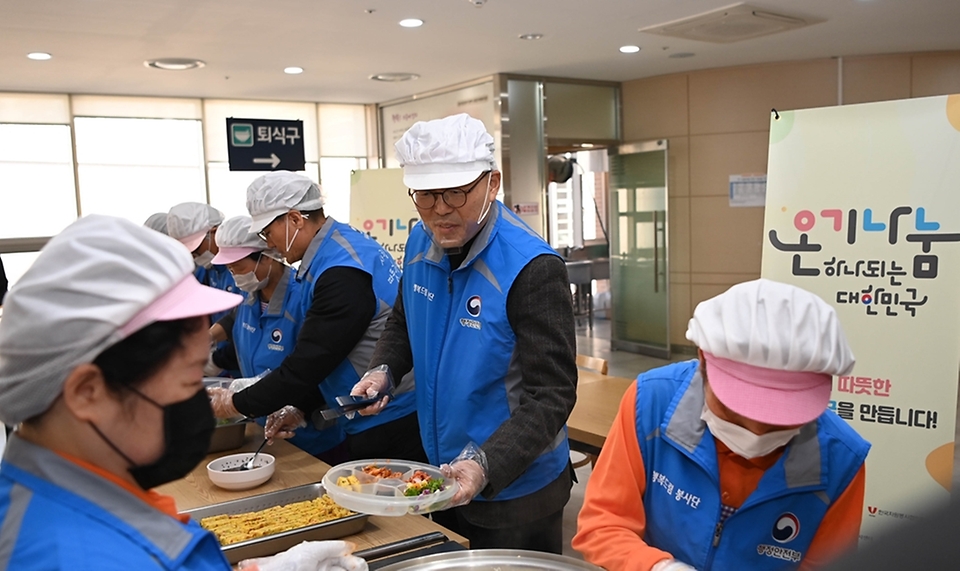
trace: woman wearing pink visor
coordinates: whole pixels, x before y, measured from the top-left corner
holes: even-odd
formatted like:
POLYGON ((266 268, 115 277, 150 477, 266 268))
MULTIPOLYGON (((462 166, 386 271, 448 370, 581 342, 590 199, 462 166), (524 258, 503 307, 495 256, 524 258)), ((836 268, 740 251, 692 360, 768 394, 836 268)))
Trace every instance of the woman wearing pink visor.
POLYGON ((204 458, 215 421, 201 378, 209 347, 207 314, 237 306, 242 297, 201 285, 194 276, 191 254, 172 238, 121 219, 92 214, 75 222, 49 242, 6 299, 0 330, 0 421, 19 426, 7 445, 0 470, 0 569, 19 570, 52 569, 89 570, 119 569, 230 570, 214 536, 177 512, 173 500, 150 489, 184 476, 204 458))
POLYGON ((850 373, 855 362, 834 309, 812 293, 793 286, 763 279, 739 284, 720 295, 697 305, 686 336, 699 347, 699 359, 658 368, 641 374, 625 395, 588 485, 573 545, 586 559, 609 570, 813 569, 857 543, 862 512, 868 443, 828 408, 833 376, 850 373))

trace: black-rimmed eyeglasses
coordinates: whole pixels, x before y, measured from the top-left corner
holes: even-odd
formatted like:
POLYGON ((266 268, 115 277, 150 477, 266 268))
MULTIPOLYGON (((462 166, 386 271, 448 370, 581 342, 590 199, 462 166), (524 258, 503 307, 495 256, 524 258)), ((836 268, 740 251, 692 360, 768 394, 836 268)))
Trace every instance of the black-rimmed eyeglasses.
POLYGON ((432 209, 436 204, 438 196, 442 196, 443 201, 451 208, 459 208, 465 205, 467 199, 467 195, 479 185, 492 171, 486 171, 475 181, 465 188, 461 187, 439 190, 417 190, 409 189, 408 194, 412 199, 417 207, 425 209, 432 209))

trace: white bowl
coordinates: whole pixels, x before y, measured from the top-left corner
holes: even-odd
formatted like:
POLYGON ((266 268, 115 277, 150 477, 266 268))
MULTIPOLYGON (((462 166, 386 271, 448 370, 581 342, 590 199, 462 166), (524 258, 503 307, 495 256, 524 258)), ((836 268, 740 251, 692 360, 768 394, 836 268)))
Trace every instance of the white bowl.
POLYGON ((253 452, 234 454, 222 457, 207 463, 207 472, 210 479, 215 485, 228 490, 243 490, 253 488, 262 484, 271 478, 275 470, 275 459, 271 454, 260 453, 257 457, 253 468, 249 470, 232 472, 223 471, 226 469, 238 467, 248 460, 253 456, 253 452))

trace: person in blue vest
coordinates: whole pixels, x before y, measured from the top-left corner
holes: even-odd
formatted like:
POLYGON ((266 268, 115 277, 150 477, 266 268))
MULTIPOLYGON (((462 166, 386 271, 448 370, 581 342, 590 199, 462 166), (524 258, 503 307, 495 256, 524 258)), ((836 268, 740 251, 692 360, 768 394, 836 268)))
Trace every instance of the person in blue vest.
MULTIPOLYGON (((297 312, 304 319, 294 348, 281 365, 251 387, 239 391, 213 390, 213 401, 218 417, 228 417, 239 413, 255 417, 280 411, 267 424, 267 435, 284 437, 290 434, 288 428, 315 418, 320 407, 348 394, 365 371, 396 298, 401 271, 391 256, 374 239, 324 214, 320 187, 304 176, 286 171, 275 171, 256 179, 247 190, 247 207, 252 218, 251 231, 258 232, 268 245, 281 253, 288 263, 301 262, 295 278, 300 290, 297 312)), ((387 458, 427 461, 420 439, 412 375, 391 396, 395 405, 389 413, 375 418, 356 415, 341 418, 350 459, 387 458)))
POLYGON ((624 395, 617 417, 589 479, 573 545, 589 561, 611 571, 627 570, 658 571, 749 569, 815 569, 857 544, 863 509, 866 458, 870 445, 828 407, 834 375, 848 375, 856 363, 834 309, 814 294, 792 285, 762 279, 735 285, 722 294, 699 304, 688 326, 686 337, 698 346, 699 359, 672 364, 643 373, 624 395))
MULTIPOLYGON (((285 358, 293 351, 302 323, 299 307, 301 296, 301 284, 295 278, 296 271, 278 260, 279 254, 269 249, 264 241, 256 234, 249 231, 251 220, 248 215, 227 219, 219 228, 216 238, 219 251, 212 262, 228 267, 238 286, 246 295, 245 299, 233 312, 211 327, 211 335, 215 341, 230 341, 242 376, 248 379, 264 375, 271 370, 279 368, 285 358)), ((296 430, 289 442, 335 466, 346 459, 342 426, 337 422, 318 428, 311 423, 296 430)), ((231 367, 232 363, 215 363, 225 368, 231 367)), ((257 421, 265 422, 265 416, 257 421)))
MULTIPOLYGON (((413 227, 405 248, 401 293, 371 361, 371 370, 354 389, 353 394, 371 396, 385 391, 412 366, 417 374, 417 401, 423 442, 430 460, 460 485, 450 510, 433 514, 435 521, 469 538, 472 548, 517 548, 562 553, 562 514, 572 483, 565 423, 575 403, 577 377, 574 316, 565 263, 549 245, 496 197, 502 180, 494 159, 494 140, 480 121, 463 114, 416 124, 395 144, 405 183, 423 222, 413 227)), ((382 400, 361 413, 385 415, 395 404, 382 400)))

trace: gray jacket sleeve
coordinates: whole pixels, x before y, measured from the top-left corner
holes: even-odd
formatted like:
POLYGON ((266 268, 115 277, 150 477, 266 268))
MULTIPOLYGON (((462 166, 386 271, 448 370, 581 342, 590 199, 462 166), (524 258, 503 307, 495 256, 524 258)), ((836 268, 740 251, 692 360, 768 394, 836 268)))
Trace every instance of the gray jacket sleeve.
POLYGON ((502 424, 482 446, 488 460, 489 484, 481 494, 490 500, 522 474, 556 437, 563 428, 576 402, 577 379, 575 326, 570 289, 565 265, 561 258, 553 255, 542 255, 531 261, 520 273, 512 285, 507 302, 507 317, 516 337, 516 347, 522 379, 519 407, 512 411, 511 418, 502 424))

